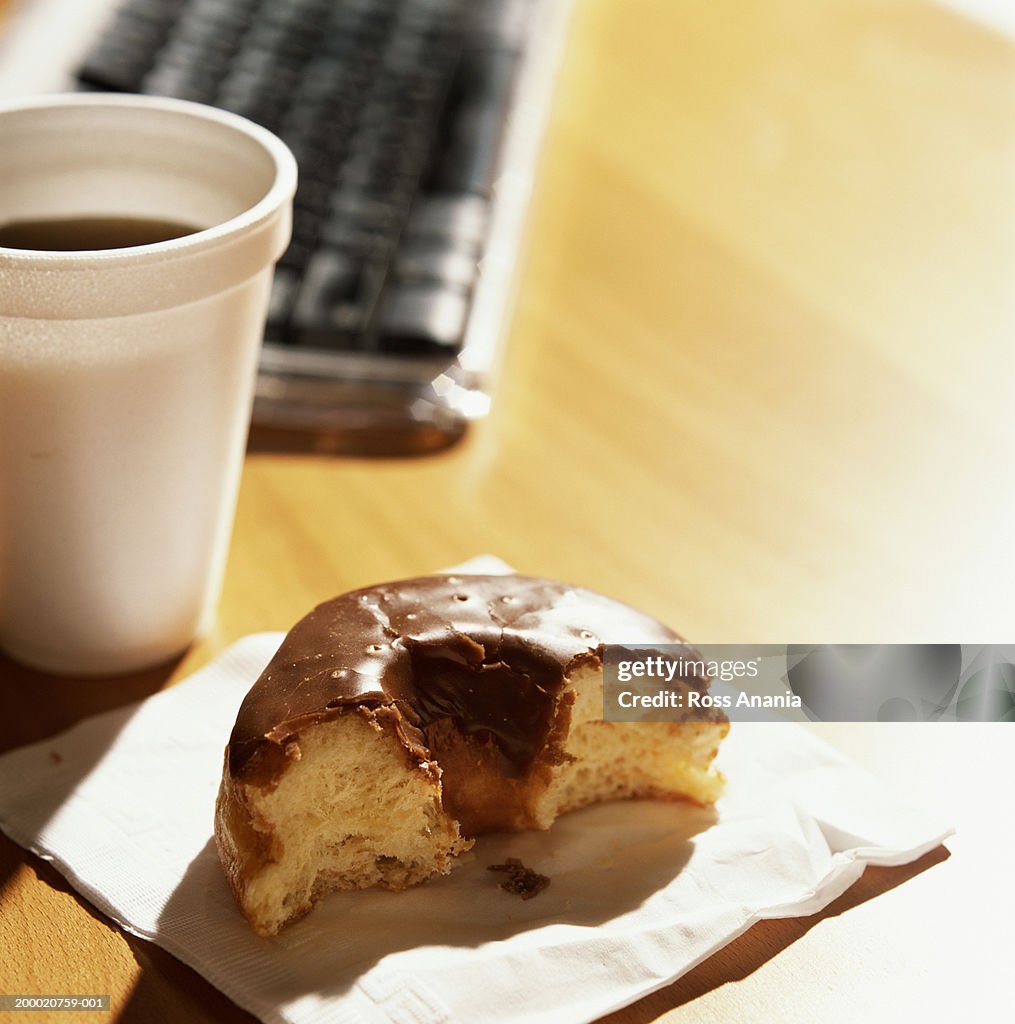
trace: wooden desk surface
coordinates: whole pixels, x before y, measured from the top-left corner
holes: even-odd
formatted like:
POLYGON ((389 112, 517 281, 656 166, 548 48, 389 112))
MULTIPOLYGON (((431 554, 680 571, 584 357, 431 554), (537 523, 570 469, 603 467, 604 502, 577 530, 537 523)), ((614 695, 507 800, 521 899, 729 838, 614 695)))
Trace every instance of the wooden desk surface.
MULTIPOLYGON (((350 587, 436 568, 491 551, 523 570, 578 581, 643 606, 699 641, 1010 641, 1015 553, 1010 525, 1015 489, 1015 52, 1011 44, 920 0, 626 0, 579 0, 536 201, 510 348, 494 416, 453 451, 418 461, 372 461, 267 451, 255 434, 248 457, 222 605, 215 631, 176 665, 117 683, 56 681, 0 661, 0 747, 42 737, 84 715, 171 685, 246 632, 285 628, 318 600, 350 587)), ((1010 879, 1012 743, 1003 726, 824 726, 827 737, 920 802, 943 805, 961 827, 950 847, 907 869, 873 871, 819 918, 761 925, 672 986, 609 1018, 610 1022, 764 1020, 994 1019, 995 990, 1010 969, 1015 900, 1010 879)), ((0 992, 111 991, 116 1012, 93 1019, 226 1021, 250 1019, 162 950, 121 934, 80 900, 51 868, 4 840, 0 842, 0 992)))

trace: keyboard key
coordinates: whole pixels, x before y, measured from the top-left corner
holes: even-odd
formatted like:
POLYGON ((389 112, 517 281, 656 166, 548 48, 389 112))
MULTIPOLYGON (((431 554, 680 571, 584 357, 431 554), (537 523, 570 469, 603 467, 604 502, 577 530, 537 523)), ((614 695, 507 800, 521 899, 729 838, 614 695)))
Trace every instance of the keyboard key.
POLYGON ((406 237, 411 239, 422 238, 436 238, 449 240, 464 246, 472 246, 478 251, 486 237, 489 202, 481 196, 465 194, 453 195, 431 194, 420 198, 411 213, 406 226, 406 237))
POLYGON ((437 190, 490 195, 505 115, 509 102, 517 61, 516 55, 508 51, 487 50, 466 53, 458 70, 454 90, 459 99, 449 127, 449 143, 440 161, 435 178, 437 190))
POLYGON ((435 283, 422 283, 393 287, 388 291, 380 318, 380 330, 387 348, 395 353, 452 350, 461 345, 468 309, 468 298, 462 291, 435 283))
POLYGON ((393 270, 397 281, 402 284, 430 282, 453 286, 464 291, 472 287, 478 274, 476 251, 472 246, 461 247, 434 239, 405 240, 399 247, 393 270))
POLYGON ((332 249, 317 250, 310 260, 293 305, 292 316, 292 329, 298 336, 296 341, 313 343, 315 347, 333 347, 335 336, 364 330, 371 311, 371 305, 364 294, 364 268, 361 261, 332 249))
POLYGON ((276 268, 271 289, 267 314, 268 337, 277 342, 285 339, 296 295, 300 285, 300 274, 295 270, 281 266, 276 268))

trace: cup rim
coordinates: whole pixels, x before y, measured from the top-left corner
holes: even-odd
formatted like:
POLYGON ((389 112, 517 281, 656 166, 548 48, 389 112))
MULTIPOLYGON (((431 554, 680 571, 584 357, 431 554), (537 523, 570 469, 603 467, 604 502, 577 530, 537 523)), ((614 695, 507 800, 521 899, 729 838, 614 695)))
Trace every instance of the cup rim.
POLYGON ((0 100, 0 118, 10 113, 34 109, 57 109, 79 107, 144 109, 178 114, 221 125, 254 140, 268 153, 274 165, 274 178, 269 188, 259 200, 232 218, 173 239, 129 247, 84 250, 38 250, 0 246, 0 260, 5 262, 62 263, 69 270, 79 267, 114 264, 157 255, 168 258, 217 247, 218 243, 271 218, 295 192, 297 180, 297 163, 288 146, 273 132, 240 115, 194 101, 142 94, 67 93, 0 100))

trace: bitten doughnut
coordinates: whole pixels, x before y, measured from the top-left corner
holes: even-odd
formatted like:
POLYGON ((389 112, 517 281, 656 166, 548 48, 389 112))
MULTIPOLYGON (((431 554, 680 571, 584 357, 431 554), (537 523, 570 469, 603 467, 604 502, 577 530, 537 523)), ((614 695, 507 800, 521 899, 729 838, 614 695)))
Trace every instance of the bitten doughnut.
POLYGON ((273 935, 329 892, 378 886, 396 891, 450 871, 457 856, 483 832, 549 828, 558 814, 602 800, 637 797, 684 798, 708 805, 718 796, 722 778, 709 767, 729 726, 721 711, 691 723, 608 723, 603 720, 601 650, 604 644, 683 644, 681 637, 644 613, 589 590, 531 577, 442 575, 405 580, 351 592, 321 604, 294 626, 243 702, 227 746, 214 830, 225 873, 243 912, 261 935, 273 935))

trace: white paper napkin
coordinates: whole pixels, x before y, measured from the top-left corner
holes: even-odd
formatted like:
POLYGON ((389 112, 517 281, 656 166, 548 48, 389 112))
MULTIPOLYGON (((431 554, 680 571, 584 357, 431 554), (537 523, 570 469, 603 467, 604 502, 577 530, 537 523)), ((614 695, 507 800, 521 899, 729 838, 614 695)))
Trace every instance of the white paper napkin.
POLYGON ((796 725, 781 723, 735 723, 719 757, 729 786, 714 811, 649 801, 598 806, 563 816, 548 833, 482 837, 453 874, 401 894, 373 891, 332 896, 275 940, 256 937, 233 903, 212 840, 213 808, 227 739, 240 701, 282 639, 281 632, 248 636, 188 680, 139 704, 84 721, 60 736, 0 757, 0 826, 12 839, 53 863, 85 897, 133 934, 155 941, 265 1021, 342 1024, 437 1024, 498 1022, 562 1024, 592 1020, 675 980, 760 919, 813 914, 845 890, 869 864, 905 864, 938 845, 952 829, 894 797, 885 787, 796 725), (525 902, 498 888, 504 876, 486 869, 512 855, 551 878, 550 887, 525 902))

